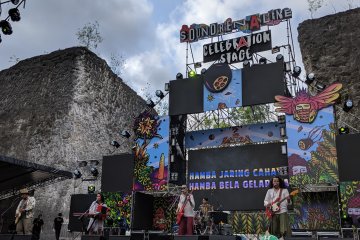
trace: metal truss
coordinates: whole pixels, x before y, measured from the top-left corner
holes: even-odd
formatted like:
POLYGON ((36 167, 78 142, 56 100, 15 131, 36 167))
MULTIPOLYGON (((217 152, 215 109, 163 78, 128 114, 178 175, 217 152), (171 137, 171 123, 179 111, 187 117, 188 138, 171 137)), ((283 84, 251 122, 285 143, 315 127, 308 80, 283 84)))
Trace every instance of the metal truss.
MULTIPOLYGON (((47 186, 52 184, 58 182, 68 179, 70 179, 66 177, 60 177, 54 176, 52 177, 38 182, 22 186, 28 188, 29 191, 35 190, 39 188, 47 186)), ((1 200, 12 197, 13 196, 18 195, 20 194, 20 190, 18 188, 14 188, 6 191, 0 192, 0 200, 1 200)))

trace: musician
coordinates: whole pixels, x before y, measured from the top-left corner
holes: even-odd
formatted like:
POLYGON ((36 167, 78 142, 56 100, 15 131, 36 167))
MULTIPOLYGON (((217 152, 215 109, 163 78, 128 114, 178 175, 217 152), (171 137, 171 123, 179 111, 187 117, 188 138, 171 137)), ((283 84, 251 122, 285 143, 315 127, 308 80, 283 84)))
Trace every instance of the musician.
POLYGON ((202 200, 202 204, 199 207, 201 219, 202 225, 204 229, 209 224, 210 218, 210 212, 213 211, 213 206, 208 202, 208 198, 204 197, 202 200))
POLYGON ((22 199, 17 207, 15 215, 16 220, 15 218, 16 230, 17 234, 29 234, 29 236, 32 232, 32 227, 33 211, 36 202, 34 197, 29 196, 29 190, 25 188, 20 190, 21 197, 22 199))
POLYGON ((102 207, 106 207, 107 209, 107 205, 104 202, 104 197, 102 194, 98 193, 96 199, 96 201, 92 202, 92 203, 89 209, 89 216, 91 216, 88 226, 87 231, 88 231, 90 235, 99 234, 97 235, 102 235, 103 230, 103 226, 105 218, 102 215, 102 210, 101 212, 102 207))
POLYGON ((186 185, 182 185, 181 188, 181 193, 177 209, 176 213, 177 212, 178 213, 183 209, 184 214, 179 225, 179 228, 178 235, 193 235, 193 229, 195 212, 194 211, 195 203, 194 198, 192 194, 188 192, 188 189, 186 185))
POLYGON ((275 177, 270 180, 269 188, 264 199, 264 206, 271 208, 273 203, 279 202, 284 199, 287 199, 281 202, 279 206, 280 207, 279 211, 274 214, 270 220, 270 230, 269 228, 271 234, 276 236, 281 239, 287 236, 291 236, 291 230, 289 220, 288 211, 287 207, 290 202, 290 196, 288 191, 285 186, 284 181, 278 176, 275 177))

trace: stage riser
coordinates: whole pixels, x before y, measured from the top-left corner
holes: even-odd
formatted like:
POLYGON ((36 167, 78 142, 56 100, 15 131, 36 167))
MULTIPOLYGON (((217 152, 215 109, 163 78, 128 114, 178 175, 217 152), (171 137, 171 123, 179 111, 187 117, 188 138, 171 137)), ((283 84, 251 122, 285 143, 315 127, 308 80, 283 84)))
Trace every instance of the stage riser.
POLYGON ((0 236, 0 240, 31 240, 31 237, 33 236, 29 235, 19 235, 5 234, 1 234, 0 236))
MULTIPOLYGON (((218 236, 220 235, 212 236, 174 236, 167 235, 149 234, 149 240, 174 240, 172 239, 179 240, 236 240, 236 236, 218 236)), ((130 236, 109 236, 108 240, 143 240, 144 238, 144 234, 133 234, 130 236)), ((85 240, 100 240, 100 236, 87 236, 85 235, 80 239, 85 240)))

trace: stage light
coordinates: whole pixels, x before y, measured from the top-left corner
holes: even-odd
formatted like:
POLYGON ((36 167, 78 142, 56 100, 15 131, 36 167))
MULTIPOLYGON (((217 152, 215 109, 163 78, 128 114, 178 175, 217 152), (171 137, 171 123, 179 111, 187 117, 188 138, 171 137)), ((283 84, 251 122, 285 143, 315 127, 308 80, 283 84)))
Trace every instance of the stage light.
POLYGON ((15 22, 20 21, 20 19, 21 19, 19 10, 17 8, 13 8, 9 10, 8 13, 9 15, 11 20, 15 22))
POLYGON ((246 67, 250 67, 251 65, 249 60, 245 60, 244 62, 243 60, 243 67, 245 68, 246 67))
POLYGON ((171 173, 170 177, 171 175, 170 180, 173 181, 177 181, 178 179, 178 172, 171 172, 171 173))
POLYGON ((308 85, 309 85, 314 82, 315 78, 315 74, 314 73, 310 73, 308 74, 307 74, 305 83, 308 85))
POLYGON ((267 59, 265 57, 261 57, 259 60, 259 64, 266 64, 267 63, 267 59))
POLYGON ((75 169, 73 173, 75 178, 79 178, 83 175, 81 173, 77 168, 76 171, 75 169))
POLYGON ((183 77, 182 73, 178 72, 180 73, 177 73, 176 78, 177 79, 183 79, 183 77))
POLYGON ((19 0, 11 0, 11 2, 15 5, 16 5, 21 1, 19 0))
POLYGON ((190 78, 195 77, 196 76, 196 72, 194 70, 190 70, 192 71, 188 71, 190 72, 188 73, 190 78))
POLYGON ((293 71, 292 76, 296 78, 299 77, 299 76, 301 72, 301 67, 299 66, 295 66, 293 69, 293 71))
POLYGON ((201 70, 201 74, 205 74, 206 70, 208 69, 204 68, 201 70))
POLYGON ((175 162, 175 157, 172 153, 170 156, 170 161, 171 163, 175 162))
POLYGON ((282 54, 278 54, 276 57, 276 61, 283 61, 284 60, 284 56, 282 54))
POLYGON ((98 168, 92 167, 91 167, 90 171, 93 176, 96 177, 97 177, 99 173, 97 169, 98 168))
POLYGON ((116 141, 115 140, 110 143, 110 144, 115 147, 118 148, 120 147, 120 144, 116 141))
POLYGON ((326 87, 327 86, 319 82, 317 82, 315 86, 317 89, 323 91, 326 87))
POLYGON ((5 20, 1 20, 3 21, 0 21, 0 27, 3 33, 3 34, 7 35, 11 35, 13 31, 12 32, 12 28, 9 22, 5 20))
POLYGON ((280 47, 276 46, 273 48, 272 49, 272 54, 279 52, 280 52, 280 47))
POLYGON ((339 131, 339 134, 348 134, 349 132, 349 128, 347 127, 340 127, 338 131, 339 131))
POLYGON ((281 153, 285 155, 286 153, 287 155, 287 145, 281 145, 281 153))
POLYGON ((343 110, 346 112, 349 112, 353 107, 353 102, 351 98, 347 95, 346 94, 345 101, 343 106, 343 110))
POLYGON ((122 136, 126 138, 130 138, 131 135, 128 131, 124 130, 121 132, 121 136, 122 136))
POLYGON ((163 99, 165 95, 164 94, 161 90, 156 90, 155 95, 161 99, 163 99))
POLYGON ((194 65, 195 68, 200 68, 202 66, 201 62, 196 62, 194 65))
POLYGON ((280 136, 282 137, 286 137, 286 128, 285 127, 281 127, 280 130, 280 136))
POLYGON ((95 185, 89 185, 88 188, 88 194, 92 194, 95 193, 95 185))
POLYGON ((285 62, 284 64, 284 68, 286 72, 290 72, 291 70, 291 66, 290 62, 285 62))
POLYGON ((151 108, 155 107, 155 103, 150 99, 149 98, 146 102, 146 105, 151 108))
POLYGON ((278 123, 280 124, 284 124, 286 120, 286 119, 285 115, 280 115, 276 118, 278 118, 278 123))

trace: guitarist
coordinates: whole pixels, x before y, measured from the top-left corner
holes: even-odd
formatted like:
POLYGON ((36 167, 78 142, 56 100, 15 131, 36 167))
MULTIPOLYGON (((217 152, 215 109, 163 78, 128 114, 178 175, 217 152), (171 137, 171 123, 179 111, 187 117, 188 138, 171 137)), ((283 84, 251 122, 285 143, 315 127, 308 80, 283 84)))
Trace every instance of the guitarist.
POLYGON ((32 232, 32 226, 33 210, 35 206, 35 198, 30 196, 29 197, 29 193, 28 189, 25 188, 20 190, 22 200, 20 201, 18 206, 16 210, 15 218, 16 230, 17 234, 29 234, 29 236, 32 232))
POLYGON ((186 185, 182 185, 181 188, 181 193, 176 213, 178 214, 182 211, 184 212, 183 216, 180 221, 178 235, 193 235, 194 221, 195 212, 194 211, 195 203, 194 198, 192 194, 188 192, 188 189, 186 185))
POLYGON ((269 228, 271 234, 276 236, 281 239, 291 236, 291 230, 289 222, 288 211, 287 207, 290 202, 290 196, 288 191, 285 186, 284 181, 278 176, 275 177, 270 180, 269 188, 264 199, 264 204, 267 208, 271 208, 275 204, 279 206, 279 210, 277 212, 273 212, 273 214, 270 220, 270 230, 269 228))

